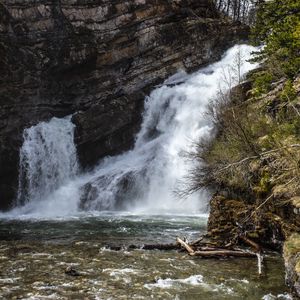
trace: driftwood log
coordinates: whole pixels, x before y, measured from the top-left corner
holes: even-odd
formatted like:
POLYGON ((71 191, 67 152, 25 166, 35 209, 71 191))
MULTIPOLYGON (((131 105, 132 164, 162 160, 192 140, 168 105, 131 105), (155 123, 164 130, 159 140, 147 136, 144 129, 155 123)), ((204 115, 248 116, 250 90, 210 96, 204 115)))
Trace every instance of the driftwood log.
POLYGON ((141 249, 146 250, 180 250, 180 246, 177 244, 146 244, 142 246, 141 249))
POLYGON ((229 250, 223 249, 225 250, 219 250, 201 251, 196 251, 192 253, 189 254, 192 256, 197 256, 209 258, 208 257, 214 258, 231 257, 256 257, 256 254, 251 252, 238 250, 229 250))
POLYGON ((251 247, 257 252, 261 252, 262 250, 260 246, 255 242, 251 240, 245 236, 244 235, 240 235, 239 238, 241 240, 246 244, 251 247))
POLYGON ((258 244, 243 234, 239 234, 228 244, 223 248, 221 248, 208 241, 203 241, 204 236, 197 240, 189 243, 178 237, 176 239, 176 243, 168 244, 145 244, 141 246, 135 245, 131 245, 127 247, 115 246, 108 247, 112 250, 118 251, 126 249, 129 250, 133 250, 137 249, 144 250, 160 250, 171 251, 169 250, 185 251, 191 256, 195 257, 210 258, 227 258, 238 257, 257 258, 258 270, 259 277, 262 275, 262 267, 263 260, 262 249, 259 244, 258 244), (237 241, 238 239, 248 246, 251 247, 252 251, 238 248, 235 248, 234 245, 237 245, 237 241))
POLYGON ((177 238, 177 243, 178 243, 183 247, 186 249, 189 254, 193 254, 195 252, 188 244, 178 237, 177 238))
POLYGON ((255 253, 238 249, 228 250, 229 249, 224 249, 209 247, 198 247, 196 251, 187 243, 178 237, 177 238, 176 240, 178 244, 179 244, 184 248, 185 248, 189 255, 193 256, 197 256, 207 258, 212 258, 233 257, 255 257, 258 255, 255 253))
POLYGON ((138 249, 143 250, 159 250, 164 251, 177 250, 181 250, 181 246, 177 244, 173 243, 171 244, 153 244, 135 245, 130 245, 127 247, 123 246, 107 245, 106 247, 111 250, 115 251, 130 250, 134 250, 138 249))
MULTIPOLYGON (((203 237, 193 242, 189 243, 178 237, 177 236, 176 243, 168 244, 145 244, 141 246, 135 245, 131 245, 127 247, 128 250, 133 250, 137 249, 146 250, 164 250, 168 251, 173 250, 182 251, 186 251, 190 256, 208 258, 219 258, 240 257, 244 257, 253 258, 257 257, 258 265, 258 272, 260 276, 262 273, 262 263, 263 259, 262 252, 262 248, 255 242, 243 235, 236 236, 247 245, 251 247, 253 251, 251 251, 233 247, 234 244, 227 245, 223 248, 218 247, 208 241, 203 241, 203 237)), ((118 251, 126 248, 118 246, 110 246, 109 249, 118 251)))

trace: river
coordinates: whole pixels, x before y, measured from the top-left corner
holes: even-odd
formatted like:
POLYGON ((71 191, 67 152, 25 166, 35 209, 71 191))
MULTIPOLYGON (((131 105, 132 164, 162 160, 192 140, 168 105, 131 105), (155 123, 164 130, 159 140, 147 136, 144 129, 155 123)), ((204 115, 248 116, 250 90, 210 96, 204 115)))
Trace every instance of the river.
POLYGON ((242 299, 257 300, 290 299, 286 293, 287 289, 284 283, 284 266, 281 257, 274 253, 268 253, 264 261, 263 276, 257 276, 257 261, 251 258, 218 260, 212 259, 191 258, 187 254, 174 251, 164 251, 126 250, 130 244, 140 245, 155 243, 173 243, 178 235, 193 240, 206 231, 207 216, 203 215, 166 215, 162 216, 108 213, 81 215, 71 217, 67 220, 60 218, 49 220, 2 220, 0 224, 0 261, 1 265, 0 276, 0 298, 5 299, 197 299, 242 299), (65 269, 71 265, 82 276, 74 277, 65 274, 65 269), (110 250, 110 246, 123 246, 121 251, 110 250))

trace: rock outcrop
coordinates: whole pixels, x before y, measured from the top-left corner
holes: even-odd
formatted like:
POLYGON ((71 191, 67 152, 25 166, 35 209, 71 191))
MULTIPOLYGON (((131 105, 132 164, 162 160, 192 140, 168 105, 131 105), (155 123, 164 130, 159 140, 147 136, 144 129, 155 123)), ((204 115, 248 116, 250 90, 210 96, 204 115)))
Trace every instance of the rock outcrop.
POLYGON ((270 209, 266 210, 256 211, 255 205, 246 202, 240 199, 229 199, 225 197, 217 195, 210 200, 211 210, 208 222, 208 236, 218 244, 224 246, 230 243, 238 241, 239 235, 244 235, 248 238, 256 242, 260 245, 275 250, 281 250, 285 240, 294 232, 299 229, 299 218, 297 222, 297 215, 294 214, 291 206, 270 209))
POLYGON ((286 272, 286 281, 288 285, 289 285, 296 296, 300 297, 300 234, 294 234, 285 242, 284 247, 284 254, 283 254, 285 262, 286 272))
POLYGON ((248 28, 230 22, 221 17, 209 0, 77 0, 5 0, 0 3, 0 142, 0 210, 9 208, 16 193, 17 188, 19 149, 22 142, 23 129, 54 116, 61 117, 76 113, 73 117, 73 121, 76 125, 76 141, 81 162, 84 168, 90 166, 103 156, 124 151, 132 146, 135 134, 139 128, 144 98, 154 86, 179 69, 191 71, 218 59, 225 50, 238 40, 246 37, 248 28))

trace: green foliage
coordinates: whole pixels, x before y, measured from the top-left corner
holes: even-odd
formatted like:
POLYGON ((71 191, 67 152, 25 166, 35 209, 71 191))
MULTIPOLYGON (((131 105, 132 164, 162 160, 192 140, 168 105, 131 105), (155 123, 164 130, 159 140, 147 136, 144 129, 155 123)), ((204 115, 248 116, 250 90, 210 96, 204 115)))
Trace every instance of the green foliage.
MULTIPOLYGON (((215 139, 200 142, 197 154, 197 158, 200 164, 193 174, 194 190, 204 187, 215 187, 222 190, 226 186, 226 192, 246 196, 251 203, 251 199, 263 199, 272 192, 274 184, 292 182, 299 176, 299 157, 300 153, 298 148, 287 149, 286 146, 299 143, 300 127, 300 119, 296 107, 297 103, 293 102, 297 97, 298 88, 295 82, 287 80, 271 86, 272 78, 268 72, 260 72, 259 76, 252 76, 252 80, 256 80, 261 83, 260 87, 265 93, 269 89, 273 90, 262 97, 245 99, 241 92, 239 98, 230 98, 225 105, 217 101, 213 109, 216 128, 219 129, 215 139), (267 103, 273 110, 264 109, 267 103)), ((296 191, 294 186, 288 185, 291 190, 296 191)))
POLYGON ((277 126, 277 130, 275 132, 274 130, 273 137, 275 138, 279 141, 284 138, 291 136, 296 135, 299 133, 300 126, 300 122, 296 117, 292 122, 288 122, 280 124, 277 126))
POLYGON ((291 80, 287 80, 283 89, 280 95, 280 99, 283 101, 294 101, 296 99, 297 95, 297 93, 295 89, 291 80))
POLYGON ((257 186, 256 185, 253 189, 256 193, 258 197, 262 197, 269 193, 271 190, 272 186, 271 181, 271 177, 268 171, 267 170, 263 170, 260 180, 257 186))
POLYGON ((268 92, 271 88, 271 84, 273 80, 273 75, 270 73, 266 71, 258 73, 255 74, 254 83, 254 87, 252 91, 253 95, 255 96, 259 96, 268 92))
POLYGON ((254 41, 258 44, 264 43, 265 47, 260 52, 259 59, 263 61, 267 57, 267 65, 269 64, 270 68, 268 69, 274 74, 281 73, 290 78, 292 78, 299 72, 300 66, 300 0, 272 0, 270 1, 265 1, 259 4, 256 23, 253 29, 252 36, 254 41))

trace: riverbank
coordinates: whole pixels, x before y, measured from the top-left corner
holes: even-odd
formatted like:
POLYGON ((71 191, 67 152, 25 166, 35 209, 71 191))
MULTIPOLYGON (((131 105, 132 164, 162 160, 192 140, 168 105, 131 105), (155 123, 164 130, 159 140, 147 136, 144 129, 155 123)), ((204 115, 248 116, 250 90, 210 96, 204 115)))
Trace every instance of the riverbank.
POLYGON ((277 250, 283 253, 286 269, 286 281, 296 297, 300 297, 300 276, 299 272, 300 254, 300 233, 299 170, 300 144, 299 132, 300 92, 300 75, 292 81, 284 78, 272 83, 268 92, 257 97, 253 88, 253 79, 261 69, 250 74, 248 83, 241 88, 248 86, 248 90, 243 92, 235 91, 239 97, 234 96, 227 108, 221 108, 220 114, 223 127, 205 150, 201 154, 211 171, 209 180, 216 183, 216 192, 210 202, 211 210, 208 222, 208 236, 221 246, 230 243, 241 243, 238 237, 242 234, 264 248, 277 250), (220 149, 225 149, 221 154, 220 149))

